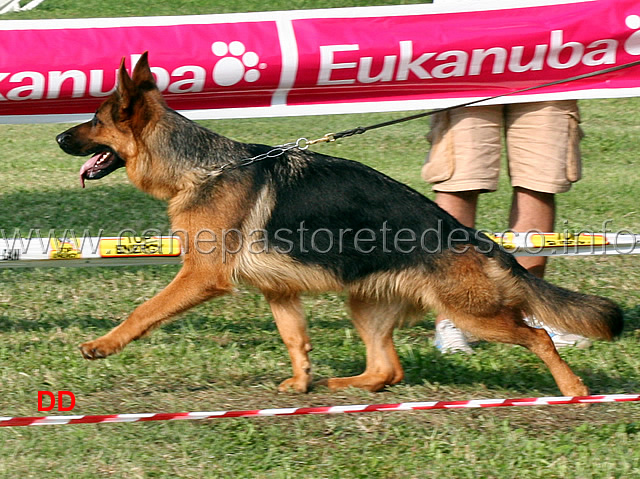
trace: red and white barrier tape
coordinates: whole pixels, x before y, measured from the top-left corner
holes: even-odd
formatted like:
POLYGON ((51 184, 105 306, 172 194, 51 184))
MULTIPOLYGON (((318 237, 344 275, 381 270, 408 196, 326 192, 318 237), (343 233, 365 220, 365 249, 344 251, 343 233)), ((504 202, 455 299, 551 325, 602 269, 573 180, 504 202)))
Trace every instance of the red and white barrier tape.
POLYGON ((360 413, 369 412, 412 411, 444 409, 479 408, 579 404, 585 404, 640 401, 640 394, 620 394, 616 395, 602 395, 575 397, 546 397, 511 399, 485 399, 454 401, 411 402, 391 404, 357 405, 287 408, 252 410, 238 410, 203 412, 167 413, 116 414, 108 415, 83 415, 28 417, 0 417, 0 427, 19 426, 112 423, 207 419, 250 417, 283 416, 325 414, 360 413))

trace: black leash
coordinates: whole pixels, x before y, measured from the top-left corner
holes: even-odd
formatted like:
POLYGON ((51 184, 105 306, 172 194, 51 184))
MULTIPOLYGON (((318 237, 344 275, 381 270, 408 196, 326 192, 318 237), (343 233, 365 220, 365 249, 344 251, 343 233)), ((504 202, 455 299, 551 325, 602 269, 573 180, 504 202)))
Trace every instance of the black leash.
POLYGON ((240 161, 231 161, 212 170, 204 170, 203 174, 210 176, 216 176, 228 169, 233 169, 251 164, 269 158, 277 157, 292 149, 306 150, 309 146, 319 143, 335 141, 339 139, 365 133, 371 130, 429 116, 458 108, 467 107, 483 102, 507 96, 580 80, 629 68, 640 64, 640 60, 604 69, 560 80, 503 93, 497 95, 443 108, 420 113, 363 127, 359 127, 335 133, 327 133, 323 137, 313 140, 309 140, 303 137, 294 142, 284 144, 275 147, 271 150, 251 158, 247 158, 240 161))
POLYGON ((640 65, 640 60, 633 62, 579 75, 565 79, 558 80, 496 95, 491 97, 479 99, 452 106, 420 113, 363 127, 359 127, 335 133, 328 133, 323 137, 316 140, 307 141, 305 146, 309 146, 316 143, 334 141, 338 139, 365 133, 371 130, 421 118, 426 117, 439 113, 459 108, 471 106, 479 103, 507 96, 544 88, 589 78, 600 75, 614 72, 635 66, 640 65))

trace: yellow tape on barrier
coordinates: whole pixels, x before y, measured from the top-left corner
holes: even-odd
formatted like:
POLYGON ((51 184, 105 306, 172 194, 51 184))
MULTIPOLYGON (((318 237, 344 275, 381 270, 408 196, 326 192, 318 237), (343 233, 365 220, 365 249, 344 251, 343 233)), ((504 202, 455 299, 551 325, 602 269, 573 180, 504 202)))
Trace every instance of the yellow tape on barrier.
POLYGON ((181 250, 179 239, 174 237, 120 237, 118 238, 107 238, 100 241, 99 249, 100 257, 105 258, 110 258, 168 256, 180 256, 181 250))
POLYGON ((611 244, 604 234, 582 234, 576 235, 572 233, 518 233, 508 232, 506 233, 492 235, 491 238, 509 251, 525 246, 532 249, 547 248, 565 248, 591 246, 597 246, 601 247, 611 244), (524 236, 524 242, 517 242, 516 238, 524 236))

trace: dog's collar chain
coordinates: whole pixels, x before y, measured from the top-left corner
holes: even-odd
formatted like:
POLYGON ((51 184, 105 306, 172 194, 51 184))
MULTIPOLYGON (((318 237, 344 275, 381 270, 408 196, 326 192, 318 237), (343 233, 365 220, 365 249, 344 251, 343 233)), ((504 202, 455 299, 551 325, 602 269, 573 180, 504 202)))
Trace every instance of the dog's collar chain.
POLYGON ((207 170, 207 176, 217 176, 225 171, 242 167, 270 158, 275 158, 293 149, 306 150, 311 145, 320 141, 318 140, 312 140, 310 141, 305 138, 299 138, 297 141, 275 146, 274 148, 269 151, 253 157, 247 158, 237 161, 231 161, 220 166, 212 170, 207 170))

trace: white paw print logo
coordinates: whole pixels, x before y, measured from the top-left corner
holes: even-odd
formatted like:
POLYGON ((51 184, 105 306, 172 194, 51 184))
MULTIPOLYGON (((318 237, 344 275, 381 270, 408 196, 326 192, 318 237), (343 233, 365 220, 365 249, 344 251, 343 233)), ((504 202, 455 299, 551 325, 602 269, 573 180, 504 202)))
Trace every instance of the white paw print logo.
POLYGON ((222 86, 232 86, 243 80, 247 82, 256 82, 260 77, 260 69, 266 68, 266 64, 259 62, 259 57, 255 52, 247 51, 245 45, 239 41, 233 41, 228 44, 221 41, 217 41, 212 44, 212 52, 219 57, 223 57, 215 65, 213 71, 213 79, 216 84, 222 86))
MULTIPOLYGON (((627 53, 631 55, 640 55, 640 31, 636 31, 626 40, 624 44, 624 48, 627 53)), ((625 20, 626 26, 632 30, 636 30, 640 29, 640 16, 636 15, 629 15, 625 20)))

